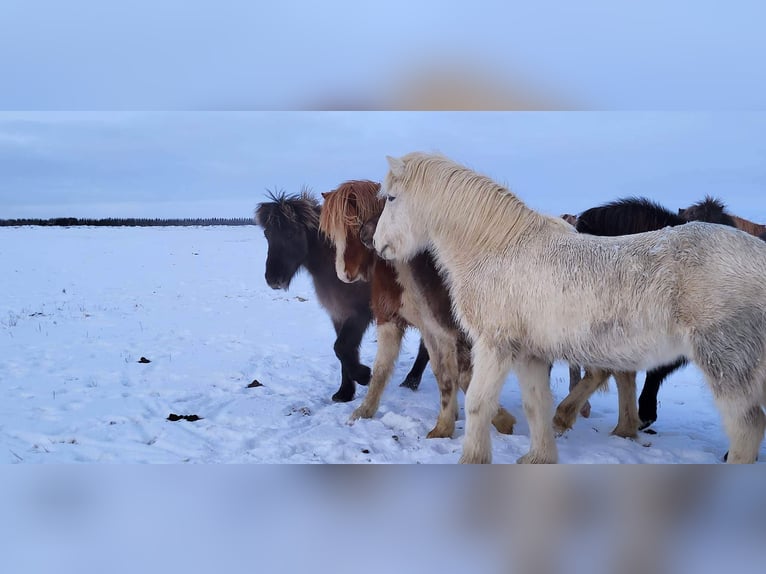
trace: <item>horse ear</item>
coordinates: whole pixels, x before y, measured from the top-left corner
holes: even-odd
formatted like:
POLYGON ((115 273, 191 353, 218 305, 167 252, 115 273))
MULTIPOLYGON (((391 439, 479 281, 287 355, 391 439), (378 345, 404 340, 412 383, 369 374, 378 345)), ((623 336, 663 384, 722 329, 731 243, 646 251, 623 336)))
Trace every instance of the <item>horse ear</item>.
POLYGON ((322 195, 323 199, 326 199, 328 194, 327 192, 321 192, 321 197, 322 195))
POLYGON ((391 156, 386 156, 389 166, 391 172, 394 177, 401 177, 404 172, 404 162, 399 158, 395 158, 391 156))

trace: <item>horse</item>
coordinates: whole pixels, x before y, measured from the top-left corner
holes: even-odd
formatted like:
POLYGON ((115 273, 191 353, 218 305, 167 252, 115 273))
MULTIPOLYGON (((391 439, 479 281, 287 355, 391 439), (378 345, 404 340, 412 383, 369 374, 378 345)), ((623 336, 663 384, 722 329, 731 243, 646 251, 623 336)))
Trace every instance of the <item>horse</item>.
POLYGON ((425 248, 431 248, 440 269, 446 271, 455 314, 473 342, 473 373, 466 399, 466 429, 461 463, 492 462, 492 451, 488 422, 510 369, 517 376, 530 429, 530 451, 518 460, 523 463, 557 462, 557 448, 549 415, 552 405, 548 366, 557 359, 619 372, 646 370, 686 357, 700 368, 713 394, 730 442, 728 463, 754 463, 766 428, 766 316, 766 245, 760 240, 725 226, 696 222, 633 235, 604 237, 581 234, 560 218, 544 215, 529 208, 513 193, 491 179, 439 155, 414 152, 399 158, 388 158, 389 168, 383 187, 386 203, 373 239, 376 250, 385 260, 408 260, 425 248))
MULTIPOLYGON (((691 220, 699 220, 735 227, 735 221, 723 211, 723 204, 710 198, 698 205, 709 204, 708 208, 701 208, 690 212, 684 217, 681 213, 677 215, 661 205, 646 198, 638 197, 623 198, 586 210, 576 217, 575 226, 578 232, 601 236, 618 236, 658 230, 668 226, 682 225, 691 220), (711 215, 711 207, 715 214, 711 215)), ((647 428, 657 420, 657 395, 662 382, 672 373, 687 364, 687 360, 682 357, 672 363, 658 367, 647 372, 645 382, 638 403, 639 431, 647 428)), ((559 407, 554 418, 554 427, 559 433, 572 426, 576 412, 570 404, 574 400, 575 396, 568 397, 559 407)), ((593 390, 597 389, 597 380, 607 380, 610 373, 586 373, 590 375, 589 387, 593 390)), ((580 402, 588 394, 585 389, 581 388, 576 396, 580 402)))
MULTIPOLYGON (((335 190, 322 194, 324 198, 319 229, 334 243, 336 255, 335 267, 338 278, 348 283, 371 282, 371 302, 376 324, 378 346, 368 392, 361 405, 354 410, 349 421, 374 417, 398 355, 405 330, 411 326, 418 328, 428 353, 440 392, 440 409, 436 424, 426 438, 452 437, 457 415, 457 387, 466 390, 471 374, 470 348, 464 333, 460 331, 451 313, 451 303, 444 281, 436 269, 433 257, 426 251, 419 253, 408 263, 390 264, 378 258, 374 251, 363 244, 360 237, 364 225, 368 237, 370 227, 384 208, 378 196, 380 183, 365 180, 344 182, 335 190)), ((512 434, 515 418, 497 403, 491 420, 500 433, 512 434)))
POLYGON ((571 225, 576 226, 577 220, 577 215, 566 213, 568 214, 562 214, 560 217, 571 225))
MULTIPOLYGON (((371 375, 370 367, 359 363, 359 349, 362 338, 372 319, 369 284, 346 284, 337 278, 334 267, 335 257, 334 247, 319 233, 320 204, 305 188, 300 194, 288 195, 284 192, 269 192, 269 201, 258 204, 254 217, 255 223, 262 228, 268 244, 265 274, 266 283, 273 289, 288 290, 293 278, 302 267, 310 273, 319 303, 329 314, 337 336, 333 346, 335 354, 341 365, 341 386, 332 396, 333 402, 348 402, 354 398, 356 388, 355 384, 368 385, 371 375)), ((428 361, 423 344, 407 380, 419 380, 428 361)))
POLYGON ((727 213, 725 206, 720 200, 707 195, 704 200, 684 209, 678 209, 678 216, 688 221, 694 220, 705 221, 712 223, 721 223, 734 226, 741 230, 758 237, 766 233, 766 225, 761 225, 740 217, 727 213))

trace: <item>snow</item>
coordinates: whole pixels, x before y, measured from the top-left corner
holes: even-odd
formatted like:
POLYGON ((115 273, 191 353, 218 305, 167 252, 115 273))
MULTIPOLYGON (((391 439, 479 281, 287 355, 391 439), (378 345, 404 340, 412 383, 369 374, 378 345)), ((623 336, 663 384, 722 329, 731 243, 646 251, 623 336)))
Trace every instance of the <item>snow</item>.
MULTIPOLYGON (((334 334, 329 318, 317 303, 308 274, 299 273, 288 292, 270 290, 263 277, 267 243, 257 227, 151 228, 24 228, 0 228, 0 268, 3 274, 0 325, 0 463, 59 463, 92 462, 149 463, 454 463, 459 459, 465 425, 463 408, 452 439, 425 439, 438 414, 438 390, 429 367, 417 392, 399 387, 417 352, 417 332, 408 333, 395 373, 384 395, 376 417, 349 425, 348 418, 367 390, 359 386, 354 402, 337 404, 329 399, 340 383, 340 368, 332 349, 334 334), (171 413, 203 417, 195 422, 166 420, 171 413), (255 378, 264 386, 247 388, 255 378)), ((689 366, 671 376, 661 388, 656 435, 642 434, 637 442, 609 436, 618 416, 616 391, 593 396, 591 419, 578 419, 573 429, 557 440, 561 463, 716 463, 729 447, 710 393, 696 368, 689 366)), ((511 375, 500 400, 519 420, 515 436, 492 433, 494 462, 511 463, 528 450, 529 438, 518 387, 511 375)), ((568 376, 566 364, 555 365, 550 382, 557 402, 567 396, 568 376)), ((363 362, 372 366, 375 351, 374 328, 368 329, 361 351, 363 362)))

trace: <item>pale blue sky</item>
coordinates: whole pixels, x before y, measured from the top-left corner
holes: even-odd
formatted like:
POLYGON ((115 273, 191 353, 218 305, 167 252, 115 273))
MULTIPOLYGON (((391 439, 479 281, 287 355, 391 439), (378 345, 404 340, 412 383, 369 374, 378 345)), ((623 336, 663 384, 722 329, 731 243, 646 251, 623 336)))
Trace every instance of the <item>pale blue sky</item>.
POLYGON ((348 179, 365 178, 379 180, 386 174, 385 155, 399 155, 413 150, 439 151, 506 184, 531 206, 553 213, 575 212, 625 195, 645 195, 675 210, 710 194, 724 198, 733 212, 766 222, 766 113, 752 112, 322 112, 4 112, 0 114, 0 217, 107 216, 249 216, 267 188, 297 192, 303 184, 321 193, 348 179))
POLYGON ((766 99, 765 34, 766 4, 760 0, 644 0, 638 3, 603 0, 512 2, 497 0, 446 3, 439 0, 389 0, 385 2, 217 0, 211 3, 192 0, 3 0, 0 10, 0 109, 84 109, 207 109, 310 109, 332 100, 373 102, 414 65, 463 59, 490 68, 495 76, 515 86, 527 85, 591 109, 763 109, 766 99))

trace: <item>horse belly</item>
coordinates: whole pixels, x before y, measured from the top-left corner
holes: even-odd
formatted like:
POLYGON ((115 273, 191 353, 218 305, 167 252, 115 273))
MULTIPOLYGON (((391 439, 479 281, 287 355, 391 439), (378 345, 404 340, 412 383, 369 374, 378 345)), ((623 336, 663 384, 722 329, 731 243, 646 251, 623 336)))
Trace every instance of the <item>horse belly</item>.
POLYGON ((594 366, 616 371, 645 371, 653 368, 671 363, 689 354, 688 346, 671 339, 663 339, 648 341, 638 341, 627 338, 624 342, 607 344, 600 346, 596 344, 585 352, 575 352, 571 354, 578 357, 573 362, 590 366, 594 366))
POLYGON ((639 298, 632 301, 632 305, 619 301, 610 302, 609 308, 599 308, 581 304, 577 305, 550 301, 545 312, 527 316, 519 331, 527 336, 522 338, 523 346, 535 353, 550 360, 565 360, 575 363, 617 370, 642 370, 671 362, 689 351, 683 328, 672 319, 673 315, 666 306, 657 302, 643 301, 639 298))

